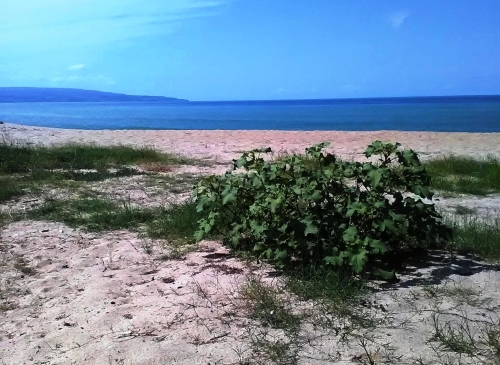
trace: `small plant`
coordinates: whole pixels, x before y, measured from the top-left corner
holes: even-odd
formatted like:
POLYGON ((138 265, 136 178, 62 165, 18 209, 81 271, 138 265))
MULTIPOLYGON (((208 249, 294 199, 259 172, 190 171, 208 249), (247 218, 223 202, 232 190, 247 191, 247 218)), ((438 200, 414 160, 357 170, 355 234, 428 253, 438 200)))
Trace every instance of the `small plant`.
POLYGON ((181 244, 174 245, 172 249, 172 255, 177 256, 174 252, 179 251, 182 244, 187 244, 194 243, 193 235, 197 228, 197 221, 203 217, 203 215, 196 211, 196 205, 190 201, 172 205, 167 209, 160 209, 157 213, 154 220, 147 222, 147 235, 153 238, 167 238, 176 241, 181 244))
POLYGON ((333 155, 322 153, 328 143, 321 143, 306 149, 306 156, 293 155, 271 162, 264 160, 259 153, 268 153, 271 149, 250 151, 234 162, 233 169, 223 175, 209 177, 195 187, 194 196, 197 202, 197 211, 206 211, 207 217, 200 220, 196 239, 200 239, 210 232, 217 231, 224 237, 224 242, 236 250, 252 251, 258 258, 268 260, 280 267, 290 266, 298 262, 309 264, 325 264, 338 267, 347 266, 357 273, 370 272, 388 279, 394 277, 394 270, 407 254, 424 253, 426 248, 450 238, 450 231, 443 225, 434 205, 424 203, 421 198, 432 199, 433 193, 428 189, 430 178, 413 150, 400 150, 400 143, 393 144, 376 141, 366 148, 365 157, 379 156, 378 162, 343 162, 333 155))
POLYGON ((431 341, 437 341, 441 349, 461 355, 464 355, 476 361, 473 363, 496 364, 500 364, 500 328, 498 322, 481 321, 469 319, 466 315, 462 315, 456 316, 458 320, 441 322, 438 314, 433 313, 432 317, 434 329, 434 334, 431 341))
POLYGON ((48 201, 38 208, 27 212, 28 217, 35 219, 45 219, 63 222, 69 226, 78 227, 83 227, 90 231, 101 231, 122 229, 126 228, 130 229, 135 228, 140 224, 144 224, 153 220, 155 216, 154 212, 148 209, 132 207, 124 203, 122 206, 110 201, 95 198, 93 199, 59 200, 48 201))
POLYGON ((448 224, 453 231, 453 240, 448 243, 446 248, 451 251, 455 251, 461 254, 471 253, 479 256, 483 259, 493 262, 500 262, 500 219, 494 211, 490 216, 482 217, 477 214, 459 216, 449 220, 448 224))
POLYGON ((257 319, 265 326, 270 326, 274 328, 284 329, 289 331, 296 330, 300 324, 300 317, 292 313, 291 303, 283 298, 281 296, 278 290, 261 282, 260 280, 254 278, 249 280, 242 288, 241 293, 242 297, 248 302, 252 310, 251 317, 257 319))
POLYGON ((431 186, 436 189, 452 192, 479 195, 485 195, 500 191, 500 158, 493 156, 489 156, 485 158, 476 158, 457 156, 449 156, 428 161, 424 164, 432 177, 431 186))

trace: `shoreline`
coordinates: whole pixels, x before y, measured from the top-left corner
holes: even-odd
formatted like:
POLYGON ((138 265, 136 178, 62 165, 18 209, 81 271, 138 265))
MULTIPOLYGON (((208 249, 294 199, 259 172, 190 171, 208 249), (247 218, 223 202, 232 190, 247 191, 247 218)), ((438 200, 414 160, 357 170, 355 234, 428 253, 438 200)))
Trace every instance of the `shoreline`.
POLYGON ((401 143, 404 148, 412 148, 424 159, 447 155, 460 155, 472 157, 485 157, 489 155, 500 155, 500 133, 452 132, 415 132, 387 130, 375 131, 295 131, 273 130, 100 130, 66 129, 32 126, 4 122, 0 127, 0 132, 7 140, 20 141, 32 144, 49 145, 71 143, 94 143, 100 145, 126 145, 138 147, 148 146, 164 152, 178 153, 189 157, 210 158, 222 162, 228 162, 240 156, 242 152, 257 148, 271 147, 274 153, 293 152, 303 152, 305 148, 321 142, 331 142, 327 150, 343 158, 354 159, 364 159, 363 153, 367 145, 376 140, 401 143))

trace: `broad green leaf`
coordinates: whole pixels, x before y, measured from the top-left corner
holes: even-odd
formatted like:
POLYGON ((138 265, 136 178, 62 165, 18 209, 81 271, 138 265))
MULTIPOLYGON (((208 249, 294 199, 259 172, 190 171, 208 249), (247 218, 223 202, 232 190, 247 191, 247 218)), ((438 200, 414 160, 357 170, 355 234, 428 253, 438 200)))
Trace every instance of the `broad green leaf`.
POLYGON ((366 255, 367 251, 363 249, 358 253, 352 255, 349 260, 351 265, 356 273, 360 273, 361 272, 363 268, 365 263, 368 259, 366 255))
POLYGON ((392 220, 385 219, 381 225, 381 230, 384 231, 387 229, 392 232, 396 233, 399 231, 392 220))
POLYGON ((254 245, 253 250, 255 252, 260 252, 264 251, 265 248, 263 244, 258 243, 254 245))
POLYGON ((231 241, 231 245, 232 243, 233 247, 237 247, 239 246, 240 238, 241 236, 238 234, 233 234, 231 241))
POLYGON ((382 173, 379 168, 378 170, 373 170, 368 173, 368 176, 370 180, 371 186, 374 187, 378 186, 382 177, 382 173))
POLYGON ((197 242, 201 241, 203 238, 205 234, 205 232, 201 229, 200 229, 196 231, 194 237, 196 241, 197 242))
POLYGON ((316 190, 310 195, 310 199, 315 200, 315 201, 321 199, 322 195, 322 192, 320 190, 316 190))
POLYGON ((276 212, 276 208, 281 204, 282 200, 282 196, 277 197, 279 198, 274 199, 270 199, 270 204, 271 212, 275 213, 276 212))
POLYGON ((238 190, 234 189, 230 191, 224 196, 223 194, 223 197, 222 204, 225 205, 228 203, 234 202, 237 198, 237 191, 238 190))
POLYGON ((394 221, 399 222, 404 222, 406 219, 406 215, 402 214, 398 214, 391 212, 390 211, 390 215, 394 221))
POLYGON ((375 254, 387 252, 387 248, 386 244, 379 240, 370 240, 369 244, 372 249, 372 251, 371 252, 375 254))
POLYGON ((314 235, 318 233, 318 227, 313 223, 309 223, 311 224, 307 224, 306 230, 304 231, 304 235, 307 236, 308 234, 312 234, 314 235))
POLYGON ((365 214, 367 211, 367 205, 361 202, 358 202, 358 201, 348 205, 348 210, 346 214, 346 217, 352 217, 356 212, 360 214, 365 214))
POLYGON ((202 212, 204 210, 205 202, 206 202, 206 198, 204 197, 200 197, 197 203, 196 207, 196 211, 198 212, 202 212))
POLYGON ((302 220, 302 223, 306 224, 306 228, 304 232, 304 236, 306 236, 309 234, 313 234, 313 235, 318 233, 318 228, 315 222, 314 221, 314 217, 311 215, 308 216, 302 220))
POLYGON ((339 255, 340 256, 329 256, 325 257, 325 262, 335 266, 341 266, 343 263, 343 256, 339 255))
POLYGON ((397 278, 395 272, 393 271, 388 271, 380 269, 375 269, 374 272, 374 274, 381 277, 382 279, 387 280, 394 280, 397 278))
POLYGON ((347 242, 355 242, 357 238, 357 228, 353 226, 351 226, 345 230, 343 235, 343 239, 347 242))

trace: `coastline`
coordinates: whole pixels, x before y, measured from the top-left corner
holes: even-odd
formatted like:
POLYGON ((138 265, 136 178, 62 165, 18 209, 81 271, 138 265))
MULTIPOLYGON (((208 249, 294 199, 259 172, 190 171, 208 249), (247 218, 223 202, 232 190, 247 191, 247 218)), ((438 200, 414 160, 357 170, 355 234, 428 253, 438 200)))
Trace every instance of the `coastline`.
POLYGON ((34 144, 49 145, 71 143, 94 143, 100 145, 127 145, 139 147, 144 146, 152 147, 161 151, 181 154, 189 157, 208 158, 224 163, 238 157, 242 152, 257 148, 271 147, 274 153, 291 152, 304 152, 305 148, 320 142, 331 142, 327 150, 343 158, 358 160, 364 158, 363 153, 367 145, 376 140, 401 143, 405 147, 417 151, 423 160, 445 155, 458 155, 474 157, 485 157, 489 155, 500 155, 500 133, 436 132, 416 132, 385 130, 379 131, 299 131, 264 130, 88 130, 36 127, 4 122, 0 127, 0 133, 9 140, 18 141, 34 144))

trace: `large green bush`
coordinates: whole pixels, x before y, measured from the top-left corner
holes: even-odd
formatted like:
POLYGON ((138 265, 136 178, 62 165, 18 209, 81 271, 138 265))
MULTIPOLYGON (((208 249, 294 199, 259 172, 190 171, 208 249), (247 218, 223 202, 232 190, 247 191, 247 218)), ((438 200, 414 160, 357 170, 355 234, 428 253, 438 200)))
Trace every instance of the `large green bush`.
POLYGON ((424 253, 427 248, 450 238, 450 231, 442 224, 441 217, 436 211, 434 205, 425 203, 422 198, 432 199, 433 193, 428 190, 430 179, 414 151, 401 149, 399 143, 393 144, 376 141, 366 148, 366 158, 378 155, 378 161, 372 159, 364 163, 342 161, 332 154, 322 152, 329 143, 323 143, 307 148, 304 156, 292 155, 276 161, 265 161, 260 153, 268 153, 270 149, 247 152, 234 162, 233 169, 220 176, 212 176, 196 185, 194 193, 198 211, 206 211, 207 217, 199 221, 198 241, 213 230, 223 235, 225 243, 237 250, 251 251, 260 258, 268 260, 281 267, 300 262, 306 264, 324 264, 336 266, 350 265, 355 272, 372 272, 387 278, 394 277, 394 272, 403 257, 417 253, 424 253))

